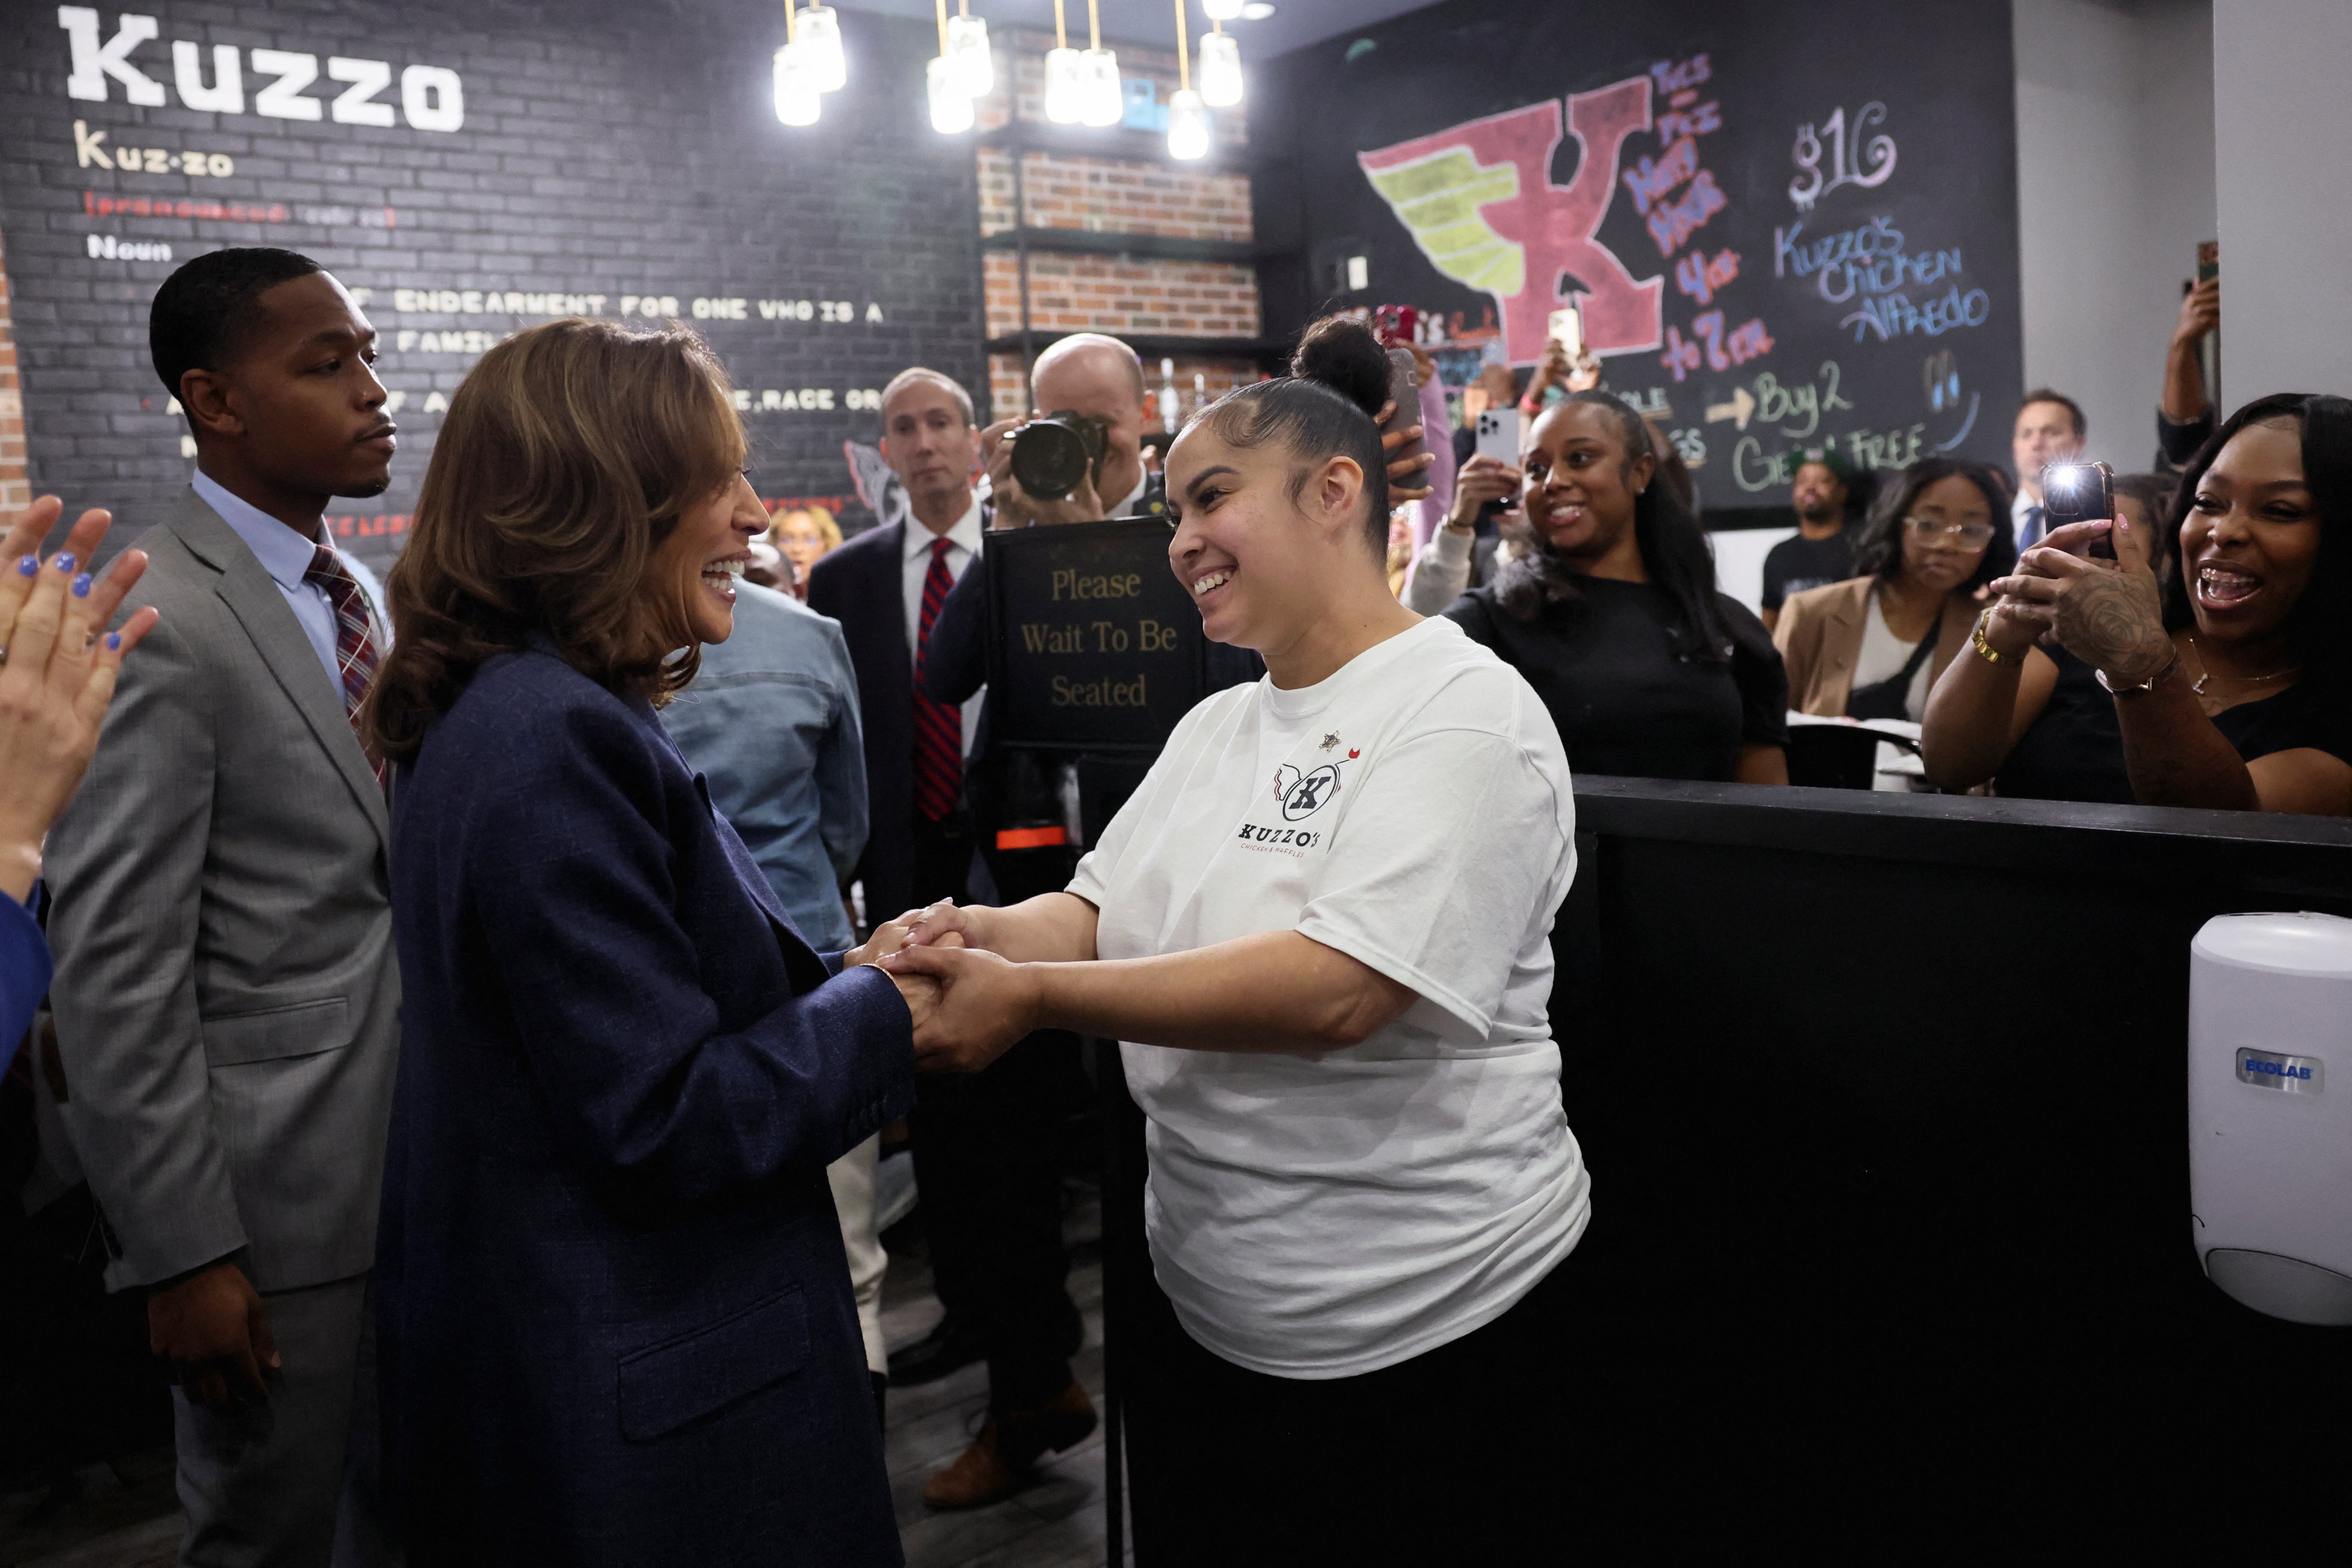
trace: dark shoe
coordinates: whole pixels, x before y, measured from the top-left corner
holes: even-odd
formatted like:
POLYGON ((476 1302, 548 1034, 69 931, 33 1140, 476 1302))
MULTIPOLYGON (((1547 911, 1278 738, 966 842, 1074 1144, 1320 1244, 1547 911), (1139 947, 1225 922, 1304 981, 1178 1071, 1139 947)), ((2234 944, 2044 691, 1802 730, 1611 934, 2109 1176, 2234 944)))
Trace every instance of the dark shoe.
POLYGON ((988 1348, 983 1331, 949 1316, 923 1338, 888 1354, 888 1376, 892 1386, 910 1387, 941 1379, 967 1365, 985 1359, 988 1348))
POLYGON ((1076 1381, 1042 1408, 989 1417, 978 1439, 950 1467, 929 1479, 922 1494, 927 1504, 937 1509, 975 1508, 997 1501, 1014 1491, 1044 1452, 1066 1450, 1093 1433, 1098 1417, 1083 1388, 1076 1381))

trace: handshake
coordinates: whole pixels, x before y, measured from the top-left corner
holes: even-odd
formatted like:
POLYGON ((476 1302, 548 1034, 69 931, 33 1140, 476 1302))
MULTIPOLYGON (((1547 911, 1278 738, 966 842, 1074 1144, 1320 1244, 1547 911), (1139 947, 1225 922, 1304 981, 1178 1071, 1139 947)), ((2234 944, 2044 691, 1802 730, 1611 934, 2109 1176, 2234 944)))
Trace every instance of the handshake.
POLYGON ((918 1070, 968 1073, 982 1071, 1022 1037, 1042 1026, 1042 989, 1033 965, 1013 963, 993 950, 992 927, 1003 911, 984 908, 964 908, 947 900, 908 911, 876 930, 866 942, 845 954, 844 969, 870 964, 890 976, 910 1011, 918 1070))

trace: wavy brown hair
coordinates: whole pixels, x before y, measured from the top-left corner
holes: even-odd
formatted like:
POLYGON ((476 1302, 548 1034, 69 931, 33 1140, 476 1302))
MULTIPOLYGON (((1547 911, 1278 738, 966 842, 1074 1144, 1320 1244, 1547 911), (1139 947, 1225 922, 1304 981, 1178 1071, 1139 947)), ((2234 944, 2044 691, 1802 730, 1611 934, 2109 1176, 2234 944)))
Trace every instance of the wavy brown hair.
POLYGON ((614 692, 635 689, 659 704, 694 678, 700 651, 684 605, 646 591, 651 558, 685 513, 734 480, 747 449, 727 374, 704 342, 681 327, 639 335, 613 323, 573 318, 530 328, 487 352, 453 397, 423 483, 409 542, 386 584, 394 638, 365 707, 364 729, 382 756, 394 762, 413 761, 432 721, 448 710, 484 661, 545 636, 573 667, 614 692))

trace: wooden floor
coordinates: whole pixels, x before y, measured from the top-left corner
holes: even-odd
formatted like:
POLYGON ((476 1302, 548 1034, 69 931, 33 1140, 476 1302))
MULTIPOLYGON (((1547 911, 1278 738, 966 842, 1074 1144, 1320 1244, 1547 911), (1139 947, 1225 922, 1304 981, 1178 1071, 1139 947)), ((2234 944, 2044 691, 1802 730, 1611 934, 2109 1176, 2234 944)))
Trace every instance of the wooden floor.
MULTIPOLYGON (((1102 1431, 1064 1454, 1048 1456, 1031 1483, 1013 1497, 986 1509, 937 1513, 920 1501, 923 1481, 958 1455, 980 1428, 986 1406, 985 1368, 974 1364, 939 1383, 889 1393, 886 1456, 908 1568, 1102 1568, 1108 1559, 1103 1496, 1102 1431)), ((162 1447, 83 1471, 81 1498, 37 1513, 39 1495, 0 1496, 0 1564, 26 1568, 167 1568, 175 1562, 182 1522, 171 1487, 171 1452, 162 1447)), ((1070 1289, 1086 1319, 1087 1340, 1073 1368, 1099 1409, 1102 1402, 1101 1297, 1097 1215, 1089 1191, 1070 1215, 1068 1230, 1076 1247, 1070 1289)), ((927 1265, 919 1256, 893 1258, 883 1300, 886 1339, 894 1347, 927 1334, 940 1316, 927 1265)))

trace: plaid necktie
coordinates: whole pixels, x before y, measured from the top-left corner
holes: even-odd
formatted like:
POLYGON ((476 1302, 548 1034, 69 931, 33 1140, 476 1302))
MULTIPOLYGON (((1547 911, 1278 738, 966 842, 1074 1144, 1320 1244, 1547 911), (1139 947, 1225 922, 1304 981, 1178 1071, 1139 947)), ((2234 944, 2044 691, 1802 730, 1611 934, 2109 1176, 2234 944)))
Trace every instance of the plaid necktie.
POLYGON ((919 624, 913 706, 915 738, 914 761, 914 798, 917 808, 926 820, 940 821, 952 811, 961 788, 961 714, 956 707, 934 700, 921 688, 930 633, 952 585, 947 556, 952 542, 943 537, 933 541, 930 563, 923 584, 919 624))
MULTIPOLYGON (((331 548, 319 543, 303 580, 323 589, 335 613, 337 626, 336 657, 347 718, 358 732, 360 709, 374 679, 381 656, 373 635, 369 605, 359 585, 331 548)), ((380 784, 388 783, 388 768, 361 735, 362 744, 380 784)))

